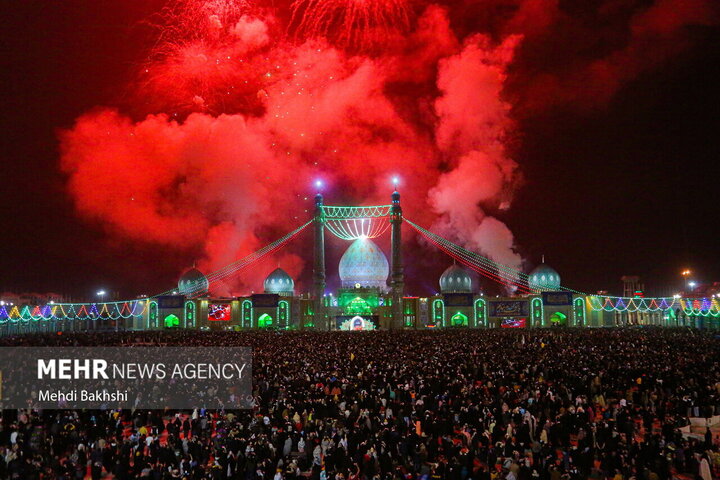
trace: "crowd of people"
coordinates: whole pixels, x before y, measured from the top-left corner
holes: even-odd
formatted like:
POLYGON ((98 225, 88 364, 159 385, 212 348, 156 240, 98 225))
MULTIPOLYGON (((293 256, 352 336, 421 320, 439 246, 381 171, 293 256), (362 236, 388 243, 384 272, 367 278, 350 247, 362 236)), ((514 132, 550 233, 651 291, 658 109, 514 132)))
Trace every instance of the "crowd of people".
POLYGON ((338 480, 515 480, 700 478, 710 480, 719 467, 718 439, 711 430, 687 433, 688 418, 720 416, 720 338, 713 333, 687 329, 619 328, 615 329, 387 331, 365 332, 205 332, 189 331, 86 333, 25 336, 0 340, 0 346, 39 345, 66 346, 157 345, 178 346, 252 346, 254 408, 243 410, 135 410, 107 408, 102 410, 3 410, 0 425, 0 479, 149 479, 338 480))

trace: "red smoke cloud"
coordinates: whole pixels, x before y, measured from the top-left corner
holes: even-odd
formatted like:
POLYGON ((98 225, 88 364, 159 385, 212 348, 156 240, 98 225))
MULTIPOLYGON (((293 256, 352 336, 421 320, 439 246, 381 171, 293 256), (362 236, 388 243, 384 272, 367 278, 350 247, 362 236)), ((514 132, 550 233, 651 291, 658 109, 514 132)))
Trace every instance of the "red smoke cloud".
MULTIPOLYGON (((562 11, 556 0, 527 0, 435 5, 423 8, 398 0, 387 3, 346 0, 350 8, 339 21, 336 11, 343 3, 296 2, 270 9, 233 0, 187 0, 168 7, 159 40, 139 74, 133 106, 134 118, 116 109, 100 108, 86 114, 61 135, 62 169, 69 174, 69 190, 81 215, 103 222, 111 235, 204 254, 200 267, 208 272, 249 253, 308 219, 310 184, 318 175, 358 204, 388 201, 390 176, 402 174, 405 214, 458 242, 509 265, 522 266, 510 229, 499 218, 511 205, 513 191, 521 181, 521 169, 512 158, 512 143, 519 133, 516 115, 560 104, 600 107, 626 82, 688 48, 687 26, 717 22, 712 0, 660 1, 644 9, 609 1, 591 14, 626 23, 613 50, 541 62, 530 54, 550 49, 556 37, 583 36, 584 28, 570 28, 577 13, 562 11)), ((289 254, 271 259, 295 276, 304 268, 301 255, 289 254)), ((240 287, 232 283, 221 288, 225 294, 240 287)), ((589 37, 602 38, 605 33, 593 31, 589 37)), ((260 288, 256 278, 249 288, 260 288)))

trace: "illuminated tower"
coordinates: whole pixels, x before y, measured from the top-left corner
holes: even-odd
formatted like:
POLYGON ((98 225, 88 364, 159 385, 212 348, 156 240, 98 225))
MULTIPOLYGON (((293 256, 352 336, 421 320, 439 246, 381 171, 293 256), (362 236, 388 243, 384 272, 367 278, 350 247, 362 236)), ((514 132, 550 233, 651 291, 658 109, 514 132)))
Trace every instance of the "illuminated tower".
POLYGON ((401 233, 402 219, 402 209, 400 203, 400 194, 395 190, 391 196, 392 203, 390 211, 391 233, 391 281, 392 305, 392 319, 390 328, 401 328, 403 323, 403 311, 404 279, 402 259, 401 233))
POLYGON ((322 194, 318 193, 315 198, 314 262, 313 275, 313 294, 314 298, 313 307, 316 326, 326 329, 327 327, 325 320, 325 311, 323 303, 326 284, 324 239, 325 217, 323 209, 323 198, 322 194))

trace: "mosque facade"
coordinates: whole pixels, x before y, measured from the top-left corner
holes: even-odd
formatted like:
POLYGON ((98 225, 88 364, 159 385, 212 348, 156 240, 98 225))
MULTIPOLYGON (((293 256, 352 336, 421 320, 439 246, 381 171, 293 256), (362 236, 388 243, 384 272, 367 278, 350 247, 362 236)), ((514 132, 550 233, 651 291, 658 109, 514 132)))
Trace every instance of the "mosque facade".
MULTIPOLYGON (((422 297, 404 295, 400 296, 400 308, 393 308, 394 296, 389 280, 390 264, 383 250, 370 238, 359 238, 352 242, 342 256, 337 268, 341 286, 336 291, 324 293, 319 305, 310 293, 296 292, 294 279, 280 266, 268 274, 264 281, 262 293, 230 298, 215 298, 208 295, 208 281, 195 267, 182 274, 178 284, 178 294, 157 298, 157 310, 144 319, 138 319, 134 328, 195 328, 213 330, 279 329, 344 330, 467 328, 516 328, 614 326, 618 324, 618 316, 588 309, 586 296, 560 290, 561 276, 550 266, 543 262, 528 274, 529 284, 537 292, 529 295, 491 296, 482 294, 478 278, 464 266, 454 263, 448 266, 438 280, 438 294, 422 297), (187 297, 193 291, 194 298, 187 297)), ((644 323, 661 323, 663 319, 658 316, 640 319, 644 323)))
POLYGON ((631 324, 667 324, 667 314, 660 311, 625 316, 590 308, 588 296, 562 289, 560 274, 544 261, 528 274, 528 285, 533 293, 501 297, 484 295, 475 274, 459 264, 450 264, 438 280, 438 294, 422 297, 408 295, 404 288, 401 233, 402 212, 399 192, 393 192, 388 214, 391 231, 390 260, 373 239, 362 235, 352 241, 343 254, 337 267, 340 284, 336 291, 328 291, 326 283, 324 225, 328 221, 323 215, 323 197, 319 194, 315 197, 316 209, 313 260, 313 284, 310 292, 296 292, 294 279, 280 266, 266 275, 263 292, 231 298, 217 298, 210 296, 208 279, 194 267, 179 278, 177 294, 157 297, 144 316, 133 319, 131 329, 189 328, 220 330, 273 329, 354 330, 386 330, 454 328, 518 328, 611 326, 631 324))
POLYGON ((354 236, 332 273, 339 276, 339 286, 333 290, 327 288, 324 231, 332 228, 333 214, 337 219, 340 207, 325 207, 320 193, 315 198, 313 273, 311 288, 305 292, 298 291, 295 281, 280 265, 266 274, 262 292, 234 297, 218 297, 211 293, 211 280, 194 266, 182 274, 173 293, 123 302, 84 304, 49 304, 41 306, 0 305, 0 335, 39 331, 92 330, 156 330, 180 328, 206 330, 370 330, 574 327, 603 327, 633 325, 689 326, 719 328, 717 300, 697 300, 646 301, 644 310, 638 307, 643 300, 618 296, 613 305, 607 296, 581 294, 562 287, 560 274, 544 261, 527 274, 526 293, 503 296, 485 295, 474 272, 459 264, 449 264, 437 281, 438 293, 428 296, 411 296, 405 289, 401 234, 402 212, 399 193, 393 192, 390 205, 379 207, 349 207, 357 210, 358 217, 375 214, 383 220, 382 228, 390 230, 390 257, 362 230, 354 236), (706 309, 713 317, 702 314, 706 309))

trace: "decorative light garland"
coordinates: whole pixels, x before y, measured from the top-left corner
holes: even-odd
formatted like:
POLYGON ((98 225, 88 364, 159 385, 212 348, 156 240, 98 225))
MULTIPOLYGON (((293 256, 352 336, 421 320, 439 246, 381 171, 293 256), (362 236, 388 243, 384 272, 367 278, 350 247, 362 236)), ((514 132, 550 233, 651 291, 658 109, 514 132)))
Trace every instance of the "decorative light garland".
MULTIPOLYGON (((279 249, 309 226, 315 220, 312 219, 284 236, 273 242, 241 259, 229 264, 224 267, 206 275, 209 284, 224 280, 238 273, 247 267, 279 249)), ((185 293, 189 297, 195 297, 205 292, 202 283, 198 282, 198 286, 185 293)), ((172 289, 157 295, 168 295, 173 293, 177 289, 172 289)))
POLYGON ((385 233, 390 226, 390 222, 381 220, 375 220, 376 217, 364 217, 362 218, 336 219, 326 220, 325 225, 332 234, 341 239, 350 241, 360 238, 375 238, 385 233))
POLYGON ((0 306, 0 325, 9 321, 13 323, 35 321, 59 321, 70 320, 74 321, 97 320, 111 320, 126 319, 143 315, 147 307, 147 299, 139 299, 127 301, 92 303, 60 303, 22 307, 14 306, 8 311, 6 306, 0 306))
POLYGON ((403 220, 407 223, 433 244, 456 260, 484 276, 492 280, 507 286, 514 286, 523 293, 532 293, 527 281, 527 275, 522 272, 492 261, 482 256, 461 247, 429 231, 406 219, 403 220))
POLYGON ((322 213, 326 220, 339 220, 350 219, 387 217, 390 213, 392 205, 368 206, 332 206, 322 205, 322 213))

